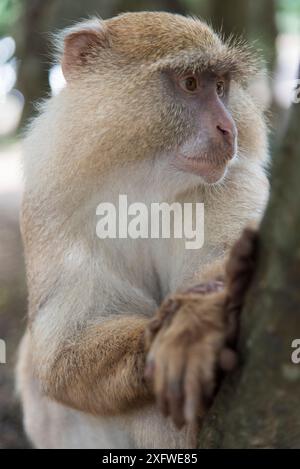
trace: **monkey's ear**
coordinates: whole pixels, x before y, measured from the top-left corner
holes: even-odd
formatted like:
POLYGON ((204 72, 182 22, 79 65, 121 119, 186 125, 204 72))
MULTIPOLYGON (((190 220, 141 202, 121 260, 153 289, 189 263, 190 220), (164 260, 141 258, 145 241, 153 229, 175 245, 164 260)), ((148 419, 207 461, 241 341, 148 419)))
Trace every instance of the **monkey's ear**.
POLYGON ((100 20, 93 21, 82 23, 66 31, 64 38, 63 56, 61 62, 62 70, 65 78, 68 82, 80 68, 85 66, 96 56, 98 51, 108 46, 108 40, 104 25, 100 20))

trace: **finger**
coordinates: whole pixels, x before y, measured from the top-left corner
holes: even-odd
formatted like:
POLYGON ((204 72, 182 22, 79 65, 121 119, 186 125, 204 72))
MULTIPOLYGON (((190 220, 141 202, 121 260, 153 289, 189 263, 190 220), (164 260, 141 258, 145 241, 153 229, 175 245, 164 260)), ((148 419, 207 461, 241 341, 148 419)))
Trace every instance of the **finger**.
POLYGON ((180 305, 179 300, 168 298, 158 311, 155 318, 151 320, 147 327, 145 331, 145 343, 146 349, 149 349, 152 343, 156 336, 162 328, 169 325, 175 313, 178 309, 180 305))
POLYGON ((189 365, 186 370, 185 380, 184 385, 184 405, 183 409, 184 419, 186 423, 191 424, 196 423, 198 414, 201 409, 202 400, 201 385, 201 374, 199 373, 199 369, 196 371, 195 367, 189 365))
POLYGON ((149 349, 156 336, 160 329, 162 325, 163 320, 157 317, 156 316, 149 324, 145 331, 145 345, 147 349, 149 349))
POLYGON ((214 355, 209 350, 205 351, 202 345, 198 345, 191 350, 186 371, 184 389, 185 391, 184 416, 187 423, 196 423, 199 415, 203 415, 205 409, 210 400, 214 390, 214 372, 215 368, 214 363, 214 355), (199 357, 206 357, 205 362, 199 360, 199 357))
POLYGON ((228 273, 230 277, 235 275, 238 270, 239 264, 250 257, 255 257, 255 253, 257 246, 257 231, 252 230, 246 228, 243 232, 241 236, 236 242, 232 248, 231 255, 228 266, 228 273))
POLYGON ((172 419, 176 426, 180 429, 184 425, 183 406, 184 397, 183 390, 184 366, 186 362, 186 358, 184 353, 182 349, 178 349, 177 353, 173 353, 172 358, 169 363, 168 368, 168 386, 167 393, 170 415, 172 419))
POLYGON ((239 323, 239 319, 237 311, 233 309, 232 308, 229 312, 228 310, 227 319, 226 330, 226 334, 225 338, 227 343, 232 344, 236 343, 238 333, 239 323))
POLYGON ((222 370, 227 372, 231 371, 236 367, 238 363, 238 359, 237 355, 233 350, 228 348, 225 348, 221 350, 221 351, 219 359, 219 365, 222 370))
POLYGON ((187 362, 187 366, 185 370, 184 385, 184 418, 186 423, 195 423, 197 420, 197 416, 201 407, 202 401, 202 397, 201 386, 202 382, 201 363, 201 356, 204 356, 199 347, 193 347, 189 354, 187 362))
POLYGON ((179 299, 172 298, 168 298, 163 304, 159 312, 159 316, 158 317, 161 322, 165 326, 169 326, 175 314, 178 310, 180 307, 181 303, 179 299))
POLYGON ((251 281, 252 274, 251 270, 247 268, 243 272, 241 271, 234 281, 231 282, 230 287, 230 296, 237 304, 237 306, 243 302, 243 298, 251 281))
POLYGON ((166 371, 167 365, 164 359, 158 359, 155 366, 154 381, 154 391, 156 398, 157 406, 164 416, 167 416, 169 413, 169 409, 167 395, 167 379, 166 381, 167 375, 166 371))

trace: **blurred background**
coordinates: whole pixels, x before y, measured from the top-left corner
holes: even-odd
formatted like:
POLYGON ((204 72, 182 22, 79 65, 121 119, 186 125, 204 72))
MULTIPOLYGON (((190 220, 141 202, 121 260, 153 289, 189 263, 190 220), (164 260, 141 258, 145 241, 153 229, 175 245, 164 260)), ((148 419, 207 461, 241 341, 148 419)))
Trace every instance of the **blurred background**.
POLYGON ((0 449, 30 447, 22 431, 20 412, 14 392, 13 372, 18 342, 25 326, 26 302, 26 291, 22 253, 18 222, 18 214, 22 190, 21 161, 21 140, 26 124, 36 113, 35 104, 40 99, 59 92, 64 85, 64 79, 59 65, 51 63, 50 34, 80 19, 96 14, 106 18, 125 11, 160 10, 196 15, 201 17, 227 36, 233 33, 255 43, 254 47, 260 51, 266 62, 267 76, 254 84, 257 94, 266 107, 271 127, 271 149, 282 134, 294 93, 295 79, 299 77, 300 41, 300 0, 109 0, 0 0, 0 338, 6 342, 6 364, 0 364, 0 449))

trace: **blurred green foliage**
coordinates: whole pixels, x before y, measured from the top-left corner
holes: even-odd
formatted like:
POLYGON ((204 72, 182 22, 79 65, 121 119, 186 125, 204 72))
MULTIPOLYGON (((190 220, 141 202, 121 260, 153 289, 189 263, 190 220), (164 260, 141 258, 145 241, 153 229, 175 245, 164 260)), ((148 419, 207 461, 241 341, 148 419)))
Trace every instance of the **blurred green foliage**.
POLYGON ((276 3, 277 10, 276 19, 279 30, 283 32, 295 33, 300 34, 300 0, 277 0, 276 3))
POLYGON ((21 0, 0 0, 0 36, 8 33, 10 29, 16 22, 20 17, 23 12, 24 6, 25 6, 25 2, 21 0))

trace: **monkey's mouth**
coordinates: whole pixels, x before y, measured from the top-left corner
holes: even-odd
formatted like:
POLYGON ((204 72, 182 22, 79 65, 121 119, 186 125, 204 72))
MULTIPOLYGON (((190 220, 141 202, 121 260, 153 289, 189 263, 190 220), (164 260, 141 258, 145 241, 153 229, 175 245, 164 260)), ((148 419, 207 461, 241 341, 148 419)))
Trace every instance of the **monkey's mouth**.
POLYGON ((189 157, 178 154, 174 162, 175 167, 181 171, 191 173, 197 175, 203 179, 205 183, 210 184, 214 184, 220 181, 224 176, 226 172, 227 168, 226 162, 218 163, 210 162, 203 158, 199 157, 189 157))

